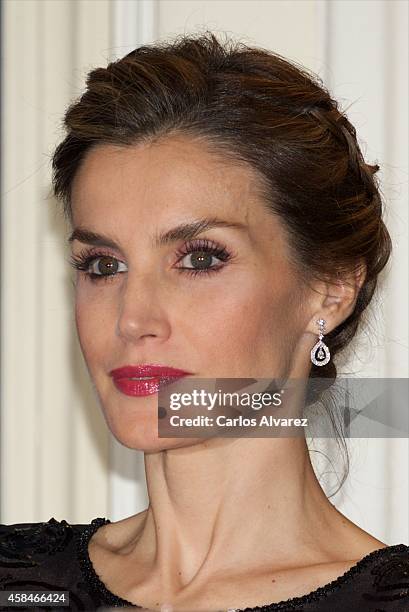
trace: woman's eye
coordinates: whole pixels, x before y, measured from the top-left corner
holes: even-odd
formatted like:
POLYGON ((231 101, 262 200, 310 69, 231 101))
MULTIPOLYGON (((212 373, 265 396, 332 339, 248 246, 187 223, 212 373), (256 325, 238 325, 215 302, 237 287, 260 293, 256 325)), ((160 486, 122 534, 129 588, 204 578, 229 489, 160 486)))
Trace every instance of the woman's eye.
POLYGON ((182 267, 194 269, 207 269, 211 267, 216 263, 221 262, 218 258, 210 253, 201 251, 196 251, 198 252, 190 253, 182 258, 182 263, 185 262, 182 267))
POLYGON ((202 275, 217 272, 223 268, 226 261, 230 259, 231 255, 224 247, 218 246, 206 239, 185 245, 182 250, 178 252, 179 257, 178 261, 183 265, 178 265, 176 269, 181 272, 191 275, 202 275))
POLYGON ((103 256, 101 257, 96 257, 90 262, 89 267, 90 272, 88 273, 92 276, 103 276, 103 277, 115 275, 117 272, 124 271, 119 269, 121 264, 124 263, 111 256, 103 256))
POLYGON ((74 268, 81 271, 92 281, 109 280, 113 280, 118 273, 128 270, 119 269, 121 265, 124 265, 123 262, 110 255, 102 254, 89 254, 87 251, 78 255, 72 255, 69 262, 74 268))

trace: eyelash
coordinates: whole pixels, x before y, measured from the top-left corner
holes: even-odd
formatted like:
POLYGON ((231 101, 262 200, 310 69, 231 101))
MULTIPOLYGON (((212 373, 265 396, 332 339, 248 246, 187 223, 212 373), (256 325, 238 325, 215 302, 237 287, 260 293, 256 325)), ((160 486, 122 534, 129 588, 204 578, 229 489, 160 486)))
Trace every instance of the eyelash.
MULTIPOLYGON (((84 272, 89 279, 93 282, 105 281, 113 280, 118 273, 110 274, 98 274, 88 271, 91 264, 96 260, 102 257, 107 257, 113 259, 117 259, 113 255, 102 251, 95 252, 91 248, 87 248, 77 255, 72 255, 69 260, 70 265, 76 269, 84 272)), ((182 248, 176 252, 178 262, 186 256, 196 252, 203 252, 219 258, 224 263, 230 259, 231 255, 225 248, 217 245, 206 239, 202 239, 192 242, 185 243, 182 248)), ((225 265, 219 265, 201 269, 178 267, 177 270, 182 271, 194 277, 198 274, 210 274, 218 271, 225 265)))

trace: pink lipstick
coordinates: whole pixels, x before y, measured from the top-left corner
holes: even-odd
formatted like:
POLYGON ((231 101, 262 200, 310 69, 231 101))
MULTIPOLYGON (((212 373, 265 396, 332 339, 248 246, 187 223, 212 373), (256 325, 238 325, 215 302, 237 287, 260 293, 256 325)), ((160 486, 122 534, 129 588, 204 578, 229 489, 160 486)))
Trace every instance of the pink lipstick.
POLYGON ((131 396, 145 396, 155 394, 164 386, 171 383, 184 376, 192 373, 178 369, 164 366, 149 364, 142 364, 140 365, 128 365, 115 369, 110 372, 116 387, 125 394, 131 396))

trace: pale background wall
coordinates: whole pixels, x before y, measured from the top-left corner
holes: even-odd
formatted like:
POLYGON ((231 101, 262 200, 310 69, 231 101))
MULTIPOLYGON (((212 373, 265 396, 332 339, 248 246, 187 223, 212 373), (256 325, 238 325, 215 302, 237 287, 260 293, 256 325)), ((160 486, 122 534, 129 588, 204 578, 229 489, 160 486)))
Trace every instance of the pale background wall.
MULTIPOLYGON (((50 154, 63 133, 59 125, 67 104, 82 91, 86 74, 92 67, 102 65, 145 42, 208 28, 278 52, 319 73, 336 97, 344 103, 362 141, 368 160, 380 163, 383 190, 387 203, 386 220, 393 237, 394 251, 382 292, 374 309, 371 330, 358 339, 359 354, 344 366, 360 376, 408 377, 408 124, 408 3, 403 0, 74 0, 5 0, 2 5, 2 73, 1 312, 1 336, 0 523, 48 520, 51 516, 82 524, 99 515, 117 520, 147 507, 142 453, 120 446, 107 429, 95 397, 79 347, 72 309, 72 293, 65 241, 68 231, 57 204, 50 197, 50 154)), ((386 543, 408 542, 408 475, 409 451, 407 439, 373 440, 352 440, 350 479, 332 502, 359 525, 386 543)))

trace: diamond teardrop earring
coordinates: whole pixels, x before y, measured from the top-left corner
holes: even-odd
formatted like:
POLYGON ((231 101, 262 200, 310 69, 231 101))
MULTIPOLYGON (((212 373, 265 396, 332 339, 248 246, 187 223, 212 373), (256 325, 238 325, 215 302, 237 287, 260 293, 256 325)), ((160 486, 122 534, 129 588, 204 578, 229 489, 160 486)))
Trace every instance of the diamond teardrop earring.
POLYGON ((320 319, 315 322, 319 325, 319 339, 318 341, 311 350, 311 360, 315 365, 320 366, 326 365, 330 359, 330 352, 328 346, 323 342, 325 323, 327 322, 323 319, 320 319))

